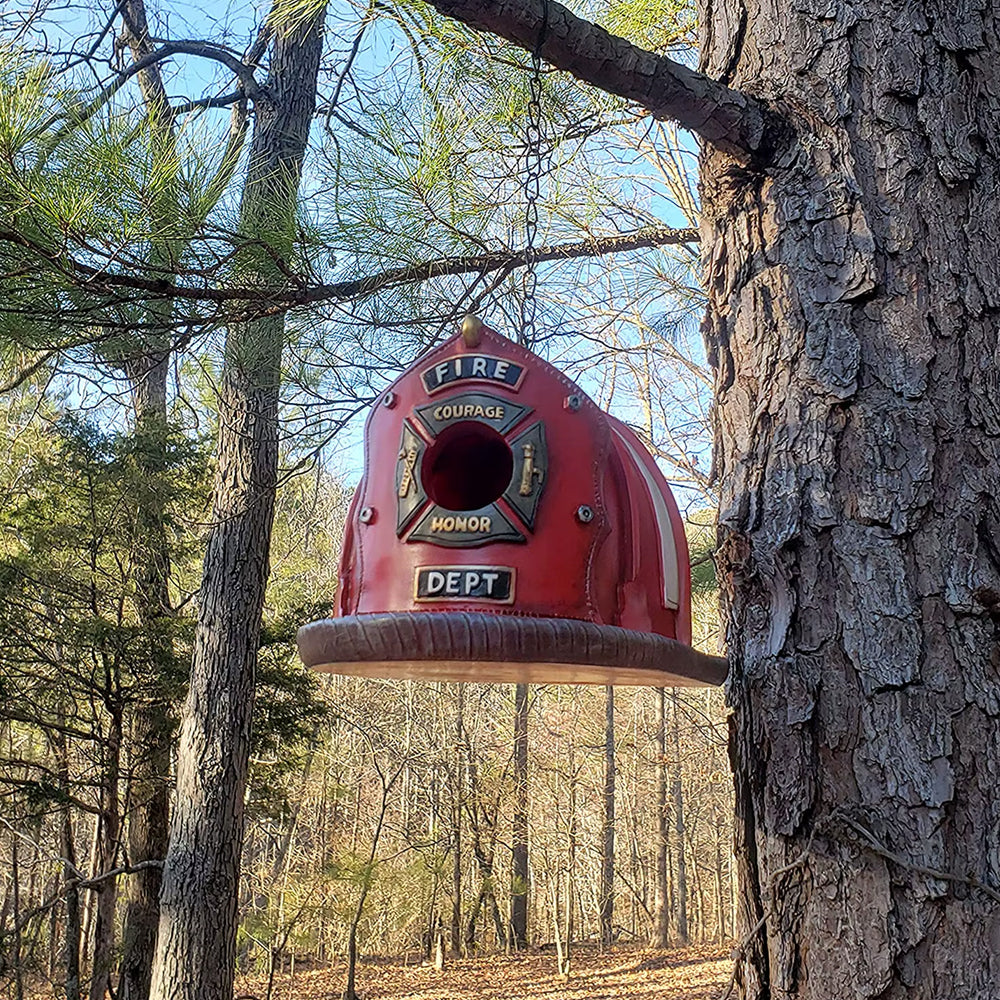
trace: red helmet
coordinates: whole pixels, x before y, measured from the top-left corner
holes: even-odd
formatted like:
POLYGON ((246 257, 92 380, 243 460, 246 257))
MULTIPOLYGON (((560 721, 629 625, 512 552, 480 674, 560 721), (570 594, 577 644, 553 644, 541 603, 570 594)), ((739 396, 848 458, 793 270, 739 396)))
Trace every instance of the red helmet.
POLYGON ((316 669, 368 676, 420 677, 443 680, 668 685, 722 683, 726 661, 690 649, 690 571, 683 524, 669 489, 648 451, 624 424, 602 411, 581 389, 545 361, 469 317, 462 332, 424 356, 392 385, 372 410, 365 427, 365 472, 351 505, 344 542, 335 617, 302 627, 297 638, 304 663, 316 669))

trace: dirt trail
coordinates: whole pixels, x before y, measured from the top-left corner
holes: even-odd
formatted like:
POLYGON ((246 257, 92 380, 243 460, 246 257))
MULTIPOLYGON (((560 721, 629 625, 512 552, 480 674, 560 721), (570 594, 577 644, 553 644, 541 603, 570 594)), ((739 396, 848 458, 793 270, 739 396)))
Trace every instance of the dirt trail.
MULTIPOLYGON (((554 955, 544 953, 451 960, 440 973, 431 966, 384 960, 367 960, 358 971, 357 990, 362 1000, 544 1000, 718 1000, 728 983, 732 964, 726 949, 698 946, 664 952, 648 950, 618 950, 602 955, 589 949, 574 953, 571 975, 566 981, 556 975, 554 955)), ((342 965, 327 969, 297 972, 293 979, 286 975, 276 976, 271 1000, 334 1000, 342 995, 345 979, 342 965)), ((241 979, 235 995, 244 1000, 266 1000, 267 978, 241 979)))

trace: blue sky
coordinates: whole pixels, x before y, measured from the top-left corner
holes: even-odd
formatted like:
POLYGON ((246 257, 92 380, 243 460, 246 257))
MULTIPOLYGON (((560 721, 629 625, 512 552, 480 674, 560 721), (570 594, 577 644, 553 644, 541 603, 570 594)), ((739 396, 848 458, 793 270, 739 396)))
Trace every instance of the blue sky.
MULTIPOLYGON (((615 335, 623 347, 640 341, 638 327, 614 315, 616 305, 630 301, 638 279, 656 285, 655 268, 635 255, 585 263, 569 269, 550 266, 539 268, 540 333, 556 330, 565 335, 542 346, 542 353, 577 377, 585 390, 629 422, 645 422, 635 397, 621 391, 610 397, 608 363, 593 364, 591 338, 615 335)), ((265 7, 211 2, 198 4, 172 1, 149 6, 152 31, 175 39, 206 37, 242 52, 254 36, 265 7)), ((670 225, 686 225, 689 221, 650 172, 647 155, 623 143, 589 149, 587 170, 616 177, 619 198, 644 205, 648 218, 670 225)), ((384 85, 402 88, 414 71, 403 35, 386 20, 367 32, 354 65, 358 75, 370 82, 379 76, 384 85)), ((224 93, 232 87, 228 72, 213 61, 182 55, 170 61, 166 76, 172 94, 224 93)), ((355 8, 342 4, 332 6, 328 32, 330 70, 338 72, 356 32, 359 14, 355 8)), ((327 447, 326 460, 331 468, 350 480, 359 476, 361 420, 356 420, 327 447)), ((100 25, 90 5, 60 8, 46 26, 48 45, 64 42, 100 25)), ((319 196, 329 182, 328 164, 318 155, 309 162, 303 187, 306 194, 319 196)), ((677 327, 678 344, 701 361, 696 319, 689 315, 677 327)), ((520 212, 517 176, 511 178, 511 203, 507 206, 513 230, 505 235, 515 246, 521 241, 516 229, 520 212)), ((479 311, 486 322, 509 334, 515 333, 503 311, 487 304, 479 311)), ((644 320, 676 310, 669 299, 648 298, 644 320)), ((540 241, 566 239, 567 230, 559 228, 559 216, 553 216, 550 230, 544 216, 540 241)), ((211 111, 202 130, 205 135, 226 126, 228 111, 211 111)), ((693 167, 693 140, 681 136, 679 155, 693 167)), ((134 88, 124 88, 120 100, 137 100, 134 88)), ((561 172, 548 180, 554 192, 563 181, 561 172)), ((320 123, 313 130, 316 144, 324 142, 320 123)), ((392 380, 396 372, 386 368, 383 380, 392 380)), ((568 178, 576 168, 571 160, 566 167, 568 178)), ((309 211, 319 211, 318 200, 309 211)))

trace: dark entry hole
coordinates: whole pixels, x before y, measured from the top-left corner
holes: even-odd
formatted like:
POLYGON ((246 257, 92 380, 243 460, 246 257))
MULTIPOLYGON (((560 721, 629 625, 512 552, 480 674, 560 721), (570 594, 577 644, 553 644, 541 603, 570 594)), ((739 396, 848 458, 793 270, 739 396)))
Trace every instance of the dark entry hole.
POLYGON ((423 486, 432 500, 443 508, 454 511, 467 511, 480 509, 498 499, 510 483, 513 471, 513 456, 508 444, 499 433, 487 425, 468 421, 452 425, 444 430, 429 448, 422 467, 423 486))

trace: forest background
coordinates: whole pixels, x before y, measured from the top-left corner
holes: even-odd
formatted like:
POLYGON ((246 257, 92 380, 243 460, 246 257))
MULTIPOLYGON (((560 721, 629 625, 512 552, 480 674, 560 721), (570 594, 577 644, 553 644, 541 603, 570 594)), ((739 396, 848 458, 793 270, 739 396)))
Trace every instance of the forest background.
MULTIPOLYGON (((148 996, 156 908, 206 547, 219 521, 220 438, 232 413, 227 366, 263 343, 262 326, 282 317, 273 534, 256 663, 236 960, 243 971, 330 960, 347 952, 463 955, 555 943, 562 968, 572 942, 725 940, 733 931, 732 810, 722 693, 436 684, 310 677, 294 657, 294 629, 331 608, 346 504, 358 471, 359 419, 392 379, 471 311, 510 335, 522 328, 533 298, 526 259, 537 261, 537 319, 530 344, 640 433, 676 487, 691 526, 698 645, 717 649, 707 375, 701 343, 693 143, 625 102, 543 72, 541 134, 533 133, 531 77, 525 56, 443 19, 421 4, 330 5, 293 196, 274 216, 254 216, 254 137, 265 101, 251 69, 276 75, 274 37, 316 18, 316 5, 280 3, 261 11, 127 0, 111 8, 34 5, 4 12, 0 70, 0 197, 3 201, 0 397, 6 440, 0 482, 0 976, 16 995, 40 979, 69 997, 148 996), (537 241, 527 253, 524 184, 535 139, 540 153, 537 241)), ((588 14, 646 46, 687 58, 694 23, 683 5, 593 3, 588 14)))

